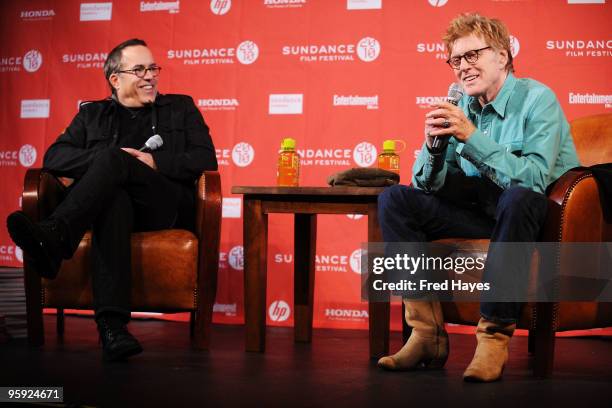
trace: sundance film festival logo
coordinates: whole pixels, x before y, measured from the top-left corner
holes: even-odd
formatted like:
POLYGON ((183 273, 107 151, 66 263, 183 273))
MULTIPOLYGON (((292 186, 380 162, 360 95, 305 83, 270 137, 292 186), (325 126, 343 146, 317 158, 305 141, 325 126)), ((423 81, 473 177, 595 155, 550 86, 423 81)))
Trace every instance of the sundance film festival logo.
POLYGON ((240 63, 247 65, 251 64, 257 60, 259 53, 258 46, 252 41, 244 41, 236 47, 208 48, 180 49, 172 49, 167 51, 167 58, 171 60, 182 60, 184 65, 199 65, 222 64, 234 64, 236 60, 240 63))
MULTIPOLYGON (((319 272, 336 272, 345 273, 349 271, 349 268, 354 271, 352 263, 352 260, 355 255, 361 256, 360 252, 356 254, 356 250, 351 255, 333 254, 324 255, 320 254, 315 254, 315 270, 319 272)), ((274 262, 278 264, 289 264, 293 263, 293 254, 278 253, 273 256, 274 262)), ((359 267, 357 270, 360 271, 359 267)))
POLYGON ((34 146, 27 144, 21 147, 19 151, 19 160, 20 164, 24 167, 31 167, 35 163, 37 156, 37 152, 34 146))
POLYGON ((253 162, 255 154, 254 148, 250 144, 246 142, 240 142, 234 146, 231 153, 232 159, 235 165, 239 167, 244 167, 248 166, 253 162))
POLYGON ((307 0, 263 0, 264 5, 269 8, 300 8, 306 5, 307 0))
POLYGON ((352 271, 357 274, 361 274, 361 267, 362 249, 357 249, 351 253, 350 260, 350 266, 352 271))
POLYGON ((380 54, 381 48, 379 41, 371 37, 365 37, 356 44, 339 44, 317 45, 291 45, 283 46, 281 51, 283 56, 291 57, 295 57, 301 62, 337 62, 356 61, 355 56, 362 61, 369 62, 376 60, 380 54))
POLYGON ((0 150, 0 167, 16 167, 18 163, 22 166, 27 168, 32 166, 36 162, 37 154, 36 148, 33 145, 25 144, 18 150, 13 151, 9 150, 0 150))
POLYGON ((374 110, 378 109, 379 105, 379 96, 377 95, 370 96, 348 95, 337 95, 333 94, 333 106, 360 106, 365 107, 369 110, 374 110))
POLYGON ((353 159, 356 164, 361 167, 368 167, 375 163, 377 156, 377 150, 375 146, 371 143, 367 142, 361 142, 354 148, 353 153, 353 159))
POLYGON ((140 12, 145 12, 166 11, 171 14, 178 13, 180 10, 180 1, 179 0, 175 1, 140 1, 140 12))
POLYGON ((232 3, 231 0, 211 0, 210 3, 210 8, 213 14, 218 15, 224 15, 230 11, 232 3))
POLYGON ((270 304, 268 311, 269 319, 275 322, 282 322, 287 321, 291 314, 291 309, 287 302, 280 300, 276 300, 270 304))
POLYGON ((48 20, 52 19, 55 15, 54 9, 49 9, 47 10, 25 10, 20 12, 20 18, 25 21, 37 21, 48 20))
POLYGON ((43 59, 42 55, 39 51, 35 50, 30 50, 24 55, 23 60, 23 66, 26 71, 32 73, 37 71, 41 67, 43 59))
POLYGON ((229 251, 227 259, 229 264, 233 269, 238 270, 243 270, 244 266, 243 246, 235 246, 229 251))
POLYGON ((612 95, 599 94, 591 93, 578 93, 570 92, 568 96, 569 96, 569 104, 580 105, 602 105, 606 108, 612 108, 612 95))
POLYGON ((11 262, 15 260, 23 264, 23 252, 19 247, 11 245, 0 245, 0 260, 5 261, 11 262))
POLYGON ((198 99, 197 102, 198 107, 203 111, 221 111, 219 110, 228 111, 235 111, 239 105, 238 99, 234 98, 218 98, 216 99, 212 98, 207 99, 198 99))
POLYGON ((63 54, 61 59, 63 64, 70 64, 74 65, 77 69, 102 68, 106 59, 108 54, 105 52, 94 52, 90 53, 79 53, 63 54))
POLYGON ((571 58, 576 57, 608 57, 612 56, 612 39, 606 40, 601 39, 595 40, 577 39, 579 40, 550 40, 546 41, 546 48, 548 51, 555 52, 571 58))
POLYGON ((233 164, 239 167, 245 167, 251 164, 253 161, 255 154, 254 148, 248 142, 238 142, 232 149, 226 148, 216 148, 216 157, 219 166, 228 166, 233 164))

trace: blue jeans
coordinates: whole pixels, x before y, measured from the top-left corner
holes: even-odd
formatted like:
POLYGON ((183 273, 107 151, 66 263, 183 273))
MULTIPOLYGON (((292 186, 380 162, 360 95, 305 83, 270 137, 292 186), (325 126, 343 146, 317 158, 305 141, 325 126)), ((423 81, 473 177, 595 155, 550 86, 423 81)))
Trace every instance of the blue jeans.
MULTIPOLYGON (((487 194, 473 194, 473 200, 457 197, 457 201, 443 192, 430 194, 418 189, 402 185, 396 185, 383 190, 378 199, 379 222, 384 242, 423 242, 446 238, 490 238, 491 244, 484 270, 483 281, 500 282, 499 270, 508 270, 508 265, 512 265, 513 273, 512 281, 527 284, 531 256, 525 256, 520 259, 505 259, 507 252, 495 247, 494 242, 536 242, 546 216, 547 210, 547 196, 523 187, 511 187, 505 190, 490 186, 489 180, 483 180, 481 188, 487 190, 487 194)), ((480 308, 481 317, 501 323, 517 323, 523 303, 509 302, 490 302, 482 301, 480 308)), ((471 185, 482 182, 478 180, 469 180, 471 185)), ((455 193, 462 190, 455 188, 455 193)), ((465 193, 458 193, 465 197, 465 193)))

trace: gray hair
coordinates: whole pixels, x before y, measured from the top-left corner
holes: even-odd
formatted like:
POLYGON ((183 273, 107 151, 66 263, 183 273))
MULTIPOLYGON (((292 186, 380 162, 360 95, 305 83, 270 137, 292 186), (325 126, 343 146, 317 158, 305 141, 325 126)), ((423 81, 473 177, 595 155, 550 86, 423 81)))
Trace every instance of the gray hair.
POLYGON ((122 51, 126 48, 132 46, 147 46, 146 41, 135 38, 123 42, 112 49, 108 55, 103 68, 106 79, 113 94, 116 92, 114 88, 111 84, 109 79, 112 74, 118 72, 121 67, 122 51))

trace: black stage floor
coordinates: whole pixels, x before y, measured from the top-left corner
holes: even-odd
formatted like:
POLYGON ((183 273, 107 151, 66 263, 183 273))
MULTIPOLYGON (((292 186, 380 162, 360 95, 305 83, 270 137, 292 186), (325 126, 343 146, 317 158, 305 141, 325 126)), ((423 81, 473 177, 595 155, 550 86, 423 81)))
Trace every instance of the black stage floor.
MULTIPOLYGON (((381 371, 367 357, 367 331, 315 330, 312 344, 294 344, 292 328, 269 328, 266 354, 243 352, 244 327, 214 325, 211 351, 193 352, 189 346, 188 325, 184 323, 157 321, 132 321, 131 330, 142 342, 145 352, 126 363, 102 363, 93 320, 87 317, 67 317, 65 340, 59 343, 54 331, 54 316, 45 316, 47 343, 42 349, 32 349, 21 343, 0 344, 0 386, 64 386, 65 404, 111 407, 133 406, 152 407, 280 406, 297 407, 380 407, 389 404, 408 407, 507 406, 524 408, 546 403, 549 407, 570 406, 612 406, 612 341, 609 337, 557 338, 555 373, 551 379, 534 379, 530 372, 526 337, 514 337, 511 343, 511 358, 502 381, 489 384, 462 383, 461 374, 471 359, 475 344, 474 335, 450 334, 451 354, 445 370, 395 373, 381 371)), ((400 346, 400 333, 393 332, 392 349, 400 346)))

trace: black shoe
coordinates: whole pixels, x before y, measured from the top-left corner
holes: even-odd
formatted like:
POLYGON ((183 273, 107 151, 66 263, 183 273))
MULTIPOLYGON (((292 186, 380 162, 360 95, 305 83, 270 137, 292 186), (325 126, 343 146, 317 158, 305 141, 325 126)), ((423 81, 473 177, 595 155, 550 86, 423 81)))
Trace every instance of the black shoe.
POLYGON ((57 276, 63 258, 62 253, 62 245, 65 241, 65 234, 61 224, 57 221, 50 220, 39 223, 35 223, 21 211, 17 211, 10 214, 7 218, 7 229, 14 243, 22 249, 26 257, 33 261, 39 275, 48 279, 53 279, 57 276))
POLYGON ((103 348, 103 358, 107 361, 119 361, 124 360, 143 351, 142 347, 136 338, 128 331, 126 326, 122 324, 116 327, 107 319, 103 317, 98 319, 97 323, 103 348))

